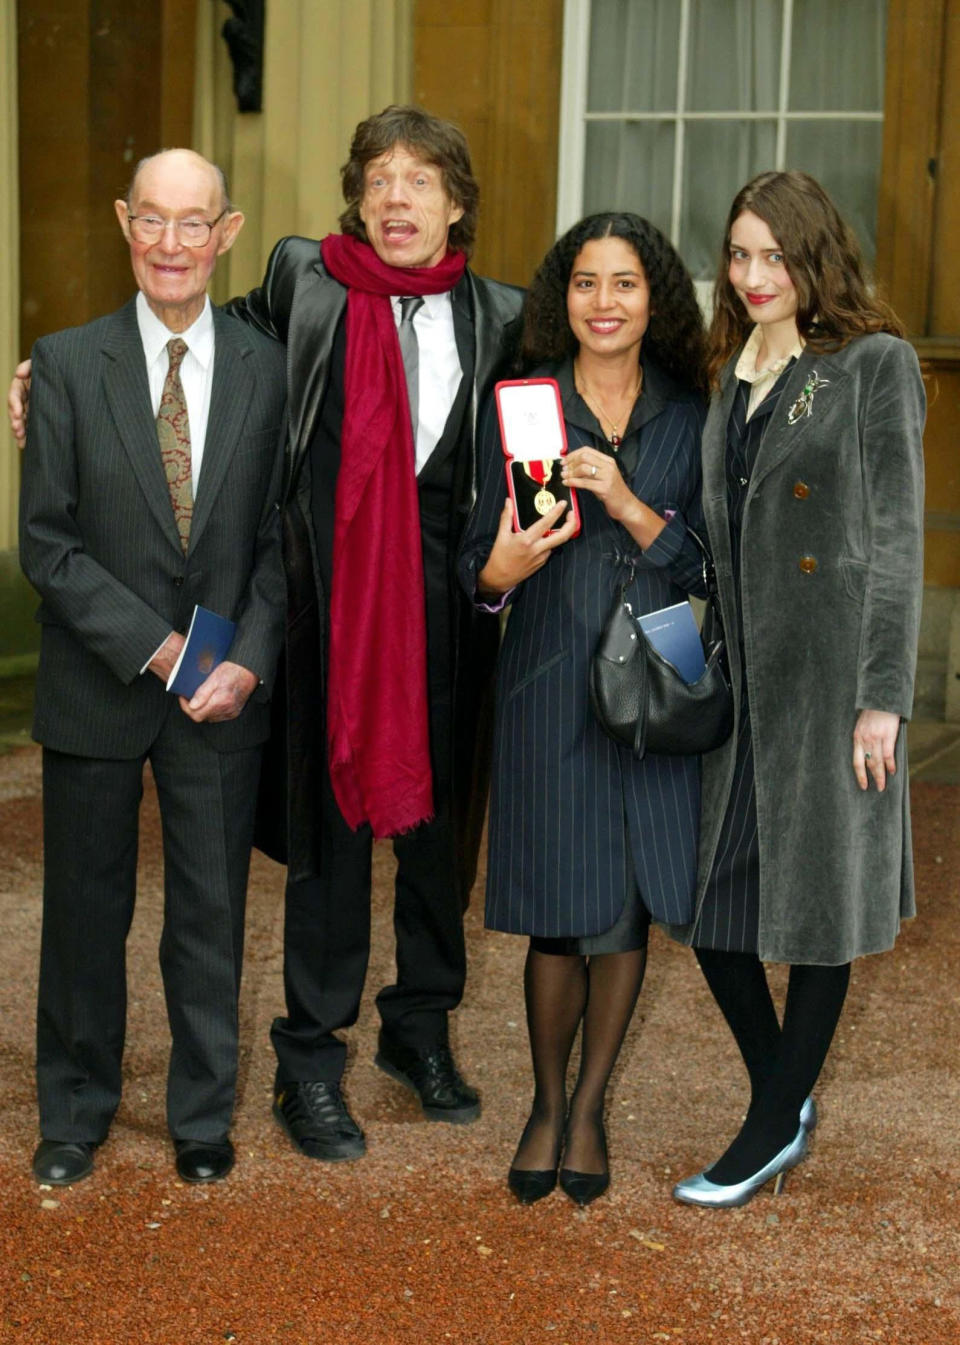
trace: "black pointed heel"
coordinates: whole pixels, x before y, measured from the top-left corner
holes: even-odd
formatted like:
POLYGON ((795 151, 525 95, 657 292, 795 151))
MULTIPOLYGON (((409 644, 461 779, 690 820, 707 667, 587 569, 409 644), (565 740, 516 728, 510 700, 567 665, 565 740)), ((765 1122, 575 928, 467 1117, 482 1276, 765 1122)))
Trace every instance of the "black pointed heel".
POLYGON ((596 1174, 580 1172, 572 1169, 562 1168, 559 1173, 559 1183, 561 1188, 568 1197, 581 1207, 585 1207, 607 1191, 609 1184, 609 1172, 596 1174))
POLYGON ((555 1189, 557 1182, 557 1169, 541 1170, 516 1169, 511 1167, 508 1173, 508 1184, 511 1191, 521 1204, 530 1205, 547 1196, 555 1189))

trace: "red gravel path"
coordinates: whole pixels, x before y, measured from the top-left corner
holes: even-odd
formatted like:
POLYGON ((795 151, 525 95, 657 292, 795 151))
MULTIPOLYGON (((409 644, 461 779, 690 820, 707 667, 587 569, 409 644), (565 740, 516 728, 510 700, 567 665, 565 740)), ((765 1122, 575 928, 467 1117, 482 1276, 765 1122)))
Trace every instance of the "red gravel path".
MULTIPOLYGON (((777 1200, 765 1192, 743 1210, 720 1214, 677 1206, 670 1199, 671 1180, 715 1158, 737 1126, 744 1085, 730 1042, 690 955, 655 934, 648 979, 614 1087, 608 1122, 614 1182, 608 1197, 581 1213, 560 1193, 527 1210, 513 1203, 503 1179, 526 1108, 528 1085, 520 980, 524 941, 483 932, 478 901, 468 918, 472 976, 456 1029, 459 1059, 484 1096, 484 1115, 475 1126, 456 1128, 424 1122, 412 1098, 372 1066, 376 1018, 369 999, 353 1039, 348 1095, 367 1132, 370 1153, 358 1164, 330 1166, 301 1159, 270 1118, 269 1020, 281 1005, 279 930, 282 872, 258 856, 253 869, 242 1011, 244 1052, 235 1173, 221 1186, 187 1188, 176 1180, 163 1120, 166 1027, 156 961, 160 863, 154 804, 148 801, 142 846, 140 903, 130 943, 131 998, 126 1100, 92 1178, 71 1189, 39 1190, 28 1174, 36 1132, 32 1079, 33 1009, 40 885, 38 753, 29 747, 0 759, 0 1341, 14 1345, 193 1345, 236 1340, 241 1345, 444 1345, 579 1345, 614 1342, 939 1345, 960 1342, 960 1166, 958 1155, 960 999, 960 787, 914 786, 920 914, 891 955, 857 963, 842 1027, 818 1093, 822 1115, 809 1158, 777 1200)), ((379 851, 372 992, 388 974, 390 855, 379 851)))

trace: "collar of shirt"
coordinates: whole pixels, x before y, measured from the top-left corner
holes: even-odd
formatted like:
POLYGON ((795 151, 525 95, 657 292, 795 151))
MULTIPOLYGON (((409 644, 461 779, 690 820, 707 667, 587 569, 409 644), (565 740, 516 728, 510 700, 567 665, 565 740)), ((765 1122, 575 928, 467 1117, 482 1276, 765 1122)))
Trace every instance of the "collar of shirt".
POLYGON ((751 385, 746 416, 749 421, 775 383, 780 374, 792 360, 801 356, 805 344, 799 335, 797 342, 787 355, 760 370, 755 366, 763 337, 761 324, 756 323, 739 357, 735 370, 736 379, 751 385))
MULTIPOLYGON (((440 293, 423 295, 423 304, 413 317, 415 326, 422 320, 434 321, 444 318, 451 308, 451 291, 445 291, 440 293)), ((407 296, 391 295, 390 299, 395 321, 399 327, 402 315, 401 308, 401 297, 407 296)))
POLYGON ((137 321, 148 369, 155 363, 171 338, 178 336, 185 341, 190 352, 206 373, 213 358, 214 344, 213 316, 209 296, 205 297, 204 307, 195 322, 183 332, 175 333, 170 331, 151 310, 142 292, 138 292, 136 302, 137 321))
POLYGON ((782 358, 760 370, 755 366, 763 336, 762 326, 756 323, 739 357, 735 371, 737 379, 752 384, 764 379, 775 379, 791 360, 800 356, 804 347, 803 339, 799 337, 794 347, 782 358))

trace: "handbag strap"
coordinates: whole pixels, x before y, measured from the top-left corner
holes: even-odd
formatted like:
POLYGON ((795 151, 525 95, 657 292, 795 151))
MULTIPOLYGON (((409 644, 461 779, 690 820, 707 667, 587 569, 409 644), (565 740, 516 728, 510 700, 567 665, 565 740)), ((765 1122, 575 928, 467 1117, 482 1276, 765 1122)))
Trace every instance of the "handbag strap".
POLYGON ((717 593, 717 584, 715 568, 712 556, 703 539, 692 527, 686 524, 686 532, 695 543, 700 552, 701 568, 707 599, 713 599, 717 593))

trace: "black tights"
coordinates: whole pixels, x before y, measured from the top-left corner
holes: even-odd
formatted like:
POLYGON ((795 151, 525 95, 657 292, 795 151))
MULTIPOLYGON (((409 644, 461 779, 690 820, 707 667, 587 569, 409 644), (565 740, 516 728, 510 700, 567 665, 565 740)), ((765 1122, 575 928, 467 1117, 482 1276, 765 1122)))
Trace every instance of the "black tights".
POLYGON ((797 1135, 800 1110, 820 1074, 840 1017, 849 982, 850 966, 791 965, 782 1026, 778 1021, 763 966, 756 954, 695 949, 702 971, 738 1045, 750 1078, 751 1104, 739 1135, 709 1171, 709 1179, 724 1185, 740 1182, 764 1165, 797 1135))
POLYGON ((534 1077, 534 1097, 530 1115, 513 1161, 514 1169, 545 1170, 555 1167, 563 1145, 565 1168, 594 1174, 607 1171, 603 1121, 605 1092, 643 982, 646 963, 646 947, 628 952, 583 956, 548 953, 529 947, 523 979, 534 1077), (567 1066, 576 1035, 582 1021, 580 1069, 568 1112, 566 1092, 567 1066))

